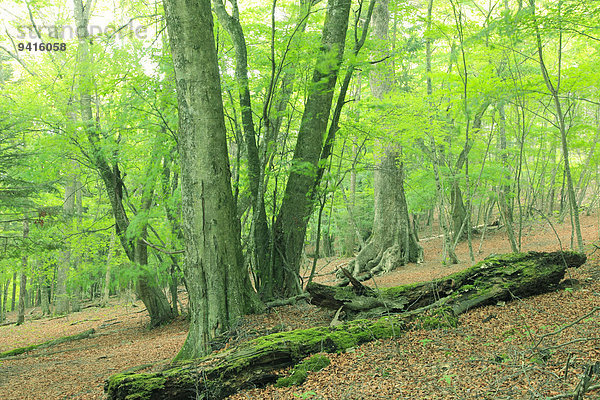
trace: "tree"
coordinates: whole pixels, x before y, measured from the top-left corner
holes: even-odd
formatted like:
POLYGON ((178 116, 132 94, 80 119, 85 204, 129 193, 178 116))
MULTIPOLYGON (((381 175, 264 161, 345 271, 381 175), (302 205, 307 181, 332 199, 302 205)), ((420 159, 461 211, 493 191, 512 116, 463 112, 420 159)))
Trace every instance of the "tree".
MULTIPOLYGON (((383 144, 379 142, 377 146, 382 154, 374 173, 374 209, 373 234, 366 245, 357 256, 352 265, 354 275, 367 270, 375 272, 384 271, 388 272, 400 265, 421 260, 423 256, 423 250, 413 233, 411 228, 404 186, 404 178, 405 174, 402 158, 402 150, 395 144, 383 144)), ((377 4, 373 17, 374 28, 373 33, 381 42, 383 49, 378 55, 377 59, 386 60, 390 56, 388 48, 389 44, 389 13, 387 0, 380 0, 377 4)), ((393 88, 393 76, 390 62, 379 62, 370 75, 370 84, 373 97, 382 100, 393 88)))
MULTIPOLYGON (((552 82, 544 57, 542 40, 538 23, 535 13, 535 0, 530 0, 530 5, 532 9, 536 43, 539 60, 539 66, 546 86, 551 95, 556 111, 556 118, 560 134, 564 165, 565 176, 567 183, 567 191, 574 231, 577 239, 578 250, 582 253, 584 248, 579 218, 579 214, 578 203, 576 198, 570 164, 568 143, 567 139, 568 129, 566 125, 564 112, 559 93, 561 85, 562 51, 562 37, 563 33, 560 24, 558 30, 559 39, 558 44, 558 74, 556 83, 552 82)), ((561 2, 559 2, 558 9, 558 18, 561 19, 561 2)))
POLYGON ((323 29, 320 52, 317 59, 300 125, 291 168, 282 203, 273 229, 274 233, 273 288, 281 298, 299 294, 302 290, 299 280, 300 261, 309 218, 314 208, 314 188, 318 181, 317 176, 331 109, 336 82, 343 55, 351 1, 347 0, 328 0, 327 13, 323 29))
POLYGON ((179 147, 181 166, 182 212, 182 223, 185 245, 184 275, 186 279, 190 302, 190 330, 185 343, 176 359, 196 358, 211 352, 210 341, 232 328, 241 316, 258 307, 256 295, 252 289, 243 263, 240 244, 240 230, 232 195, 220 79, 213 33, 213 20, 209 0, 190 2, 182 0, 164 0, 166 19, 175 72, 180 126, 179 147))
MULTIPOLYGON (((115 229, 127 256, 129 260, 137 264, 140 268, 136 284, 136 291, 144 303, 151 318, 151 325, 156 326, 166 323, 175 317, 165 295, 156 284, 153 277, 145 268, 148 262, 147 245, 144 237, 146 227, 142 225, 139 229, 139 235, 127 235, 127 231, 130 224, 123 202, 125 194, 125 187, 120 169, 116 160, 111 167, 103 145, 103 140, 99 123, 99 115, 94 118, 92 107, 92 97, 93 77, 90 71, 92 60, 90 53, 90 46, 88 26, 92 2, 88 0, 85 4, 80 0, 74 0, 74 12, 77 29, 79 61, 78 66, 80 111, 82 124, 90 146, 90 159, 102 179, 111 204, 112 211, 115 219, 115 229)), ((145 185, 142 195, 141 211, 147 211, 151 204, 154 182, 150 185, 145 185)))
MULTIPOLYGON (((21 258, 21 267, 20 280, 19 299, 18 308, 17 325, 23 324, 24 320, 24 315, 26 306, 27 292, 27 279, 28 257, 26 253, 24 252, 21 258)), ((29 223, 26 218, 23 222, 23 241, 27 240, 29 236, 29 223)), ((26 249, 28 246, 22 246, 26 249)))

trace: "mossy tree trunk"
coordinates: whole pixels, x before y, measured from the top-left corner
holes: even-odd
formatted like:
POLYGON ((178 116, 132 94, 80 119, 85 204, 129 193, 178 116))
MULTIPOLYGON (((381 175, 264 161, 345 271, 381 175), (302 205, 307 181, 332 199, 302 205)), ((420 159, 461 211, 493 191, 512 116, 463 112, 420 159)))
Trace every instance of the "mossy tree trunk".
POLYGON ((213 20, 210 0, 191 2, 184 0, 164 0, 166 19, 175 72, 178 103, 180 133, 179 148, 181 166, 182 222, 185 250, 184 271, 190 304, 190 329, 185 343, 176 359, 191 359, 200 357, 210 352, 210 341, 233 327, 241 316, 259 306, 258 298, 251 286, 242 258, 240 238, 240 225, 233 200, 219 72, 213 32, 213 20))
POLYGON ((376 339, 396 337, 408 329, 456 326, 457 316, 471 308, 499 300, 510 300, 513 295, 521 298, 553 290, 564 275, 567 267, 578 267, 586 261, 585 255, 567 252, 551 253, 519 253, 489 258, 464 271, 434 281, 385 289, 380 292, 364 287, 361 296, 351 289, 333 288, 315 284, 308 285, 314 301, 333 309, 344 306, 348 319, 365 314, 364 310, 369 310, 375 315, 399 313, 382 317, 377 320, 355 319, 334 327, 322 327, 278 333, 254 339, 192 363, 169 368, 162 372, 149 374, 119 374, 112 377, 104 384, 108 400, 133 398, 134 394, 137 399, 222 399, 240 390, 275 382, 280 376, 273 371, 293 365, 313 353, 341 351, 376 339), (321 296, 319 290, 328 295, 321 296))
POLYGON ((274 234, 273 288, 277 297, 287 297, 299 294, 302 290, 299 281, 300 262, 309 218, 313 210, 314 200, 313 190, 318 183, 318 172, 323 146, 323 138, 326 134, 338 73, 342 60, 351 4, 351 0, 329 0, 322 36, 321 45, 299 129, 292 165, 280 210, 273 228, 274 234))
POLYGON ((490 257, 461 272, 428 282, 385 289, 378 291, 367 289, 357 282, 353 288, 338 288, 313 283, 306 288, 311 295, 311 303, 335 310, 342 308, 349 318, 370 318, 392 313, 407 312, 433 305, 451 307, 455 315, 461 314, 471 308, 497 302, 510 300, 514 297, 522 298, 554 290, 564 276, 567 267, 579 267, 587 260, 584 254, 569 252, 558 252, 548 253, 531 252, 527 253, 512 253, 500 256, 490 257))

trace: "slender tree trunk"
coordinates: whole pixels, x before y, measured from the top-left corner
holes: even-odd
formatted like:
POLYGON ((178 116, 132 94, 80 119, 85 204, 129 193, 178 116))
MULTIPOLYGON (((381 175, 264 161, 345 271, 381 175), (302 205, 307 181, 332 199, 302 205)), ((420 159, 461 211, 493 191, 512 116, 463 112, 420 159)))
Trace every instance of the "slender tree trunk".
POLYGON ((49 293, 49 289, 47 272, 44 267, 44 260, 41 258, 37 258, 37 271, 39 275, 40 301, 42 315, 50 315, 49 293))
POLYGON ((4 320, 6 315, 6 312, 8 308, 7 305, 9 288, 11 280, 10 276, 6 281, 5 283, 3 292, 2 297, 3 297, 2 302, 2 309, 1 311, 2 315, 1 319, 4 320))
POLYGON ((584 177, 592 175, 591 163, 596 149, 597 144, 600 139, 600 105, 596 113, 597 117, 597 124, 596 132, 587 156, 584 167, 582 169, 577 185, 576 194, 577 192, 577 206, 581 207, 583 200, 584 200, 588 185, 588 180, 584 177))
POLYGON ((262 175, 258 149, 256 141, 256 134, 253 119, 248 75, 247 58, 247 48, 244 34, 239 19, 239 12, 237 8, 237 1, 233 1, 234 9, 232 16, 228 14, 222 0, 213 0, 214 7, 219 20, 228 32, 234 44, 236 61, 236 67, 235 74, 238 87, 243 129, 248 165, 248 172, 253 209, 253 244, 254 259, 257 281, 257 286, 261 295, 266 298, 271 297, 269 282, 271 278, 271 272, 269 266, 270 242, 270 233, 267 222, 265 208, 263 199, 258 199, 263 195, 260 191, 260 182, 262 175))
MULTIPOLYGON (((116 233, 130 261, 143 260, 146 252, 144 240, 127 238, 126 232, 130 222, 123 206, 124 190, 124 183, 117 163, 109 165, 100 137, 99 119, 94 119, 92 108, 91 86, 93 88, 93 77, 89 70, 93 60, 89 52, 89 38, 88 25, 91 11, 92 1, 86 0, 85 4, 80 0, 74 0, 74 14, 77 27, 78 47, 78 77, 81 118, 86 130, 88 141, 91 147, 90 157, 104 184, 111 206, 115 220, 116 233), (143 249, 136 249, 136 245, 143 247, 143 249)), ((165 323, 173 319, 172 311, 166 296, 156 284, 155 279, 144 267, 141 272, 136 283, 137 292, 149 312, 151 320, 151 326, 157 326, 165 323)))
POLYGON ((300 261, 309 217, 313 209, 313 191, 322 149, 323 136, 326 132, 339 68, 342 59, 351 3, 351 0, 329 0, 322 38, 321 48, 315 68, 299 130, 290 173, 281 207, 274 228, 274 290, 278 296, 287 297, 301 293, 299 278, 300 261), (326 70, 322 69, 325 64, 331 66, 326 70))
POLYGON ((15 272, 13 273, 12 284, 12 288, 11 307, 11 311, 12 313, 15 309, 16 301, 16 297, 17 277, 17 272, 15 272))
MULTIPOLYGON (((26 273, 28 265, 28 257, 26 253, 21 257, 21 264, 20 283, 18 308, 17 325, 21 325, 24 321, 25 310, 26 306, 27 290, 27 278, 26 273)), ((23 237, 25 241, 29 236, 29 224, 27 218, 23 222, 23 237)))
MULTIPOLYGON (((558 82, 555 86, 551 80, 544 59, 542 41, 537 20, 534 20, 534 26, 536 34, 537 46, 540 67, 546 86, 552 97, 555 106, 557 119, 561 136, 561 141, 564 164, 564 169, 567 186, 567 192, 574 229, 577 240, 578 250, 584 252, 584 246, 581 231, 579 216, 579 210, 574 188, 571 172, 567 139, 567 129, 561 103, 559 96, 560 82, 560 64, 559 67, 559 73, 558 82)), ((561 59, 560 54, 562 50, 562 32, 559 27, 559 60, 561 59)), ((530 0, 531 7, 535 7, 535 0, 530 0)))
POLYGON ((10 281, 11 280, 7 279, 6 284, 2 284, 0 287, 0 322, 3 322, 5 318, 5 313, 6 305, 5 307, 6 301, 6 292, 8 289, 8 285, 10 281))
MULTIPOLYGON (((67 247, 61 252, 60 260, 57 269, 56 284, 54 304, 54 310, 55 314, 63 315, 69 313, 69 296, 67 292, 67 282, 68 272, 71 267, 71 254, 70 243, 67 243, 67 247)), ((65 191, 63 205, 63 213, 68 231, 72 229, 73 217, 75 209, 75 195, 76 186, 75 182, 76 178, 73 174, 69 174, 65 186, 65 191)))
POLYGON ((101 301, 102 306, 106 306, 109 301, 110 289, 111 275, 112 261, 114 250, 115 243, 116 239, 116 231, 113 230, 111 234, 111 238, 109 243, 107 259, 106 264, 106 271, 105 275, 103 292, 102 303, 101 301))
POLYGON ((172 256, 171 260, 172 260, 170 271, 169 289, 171 297, 171 305, 173 312, 175 316, 179 315, 178 302, 178 288, 179 282, 177 273, 178 267, 176 258, 172 256))
POLYGON ((498 106, 498 110, 500 122, 498 128, 498 138, 500 154, 503 172, 501 178, 498 195, 498 204, 502 220, 506 228, 512 252, 518 252, 519 250, 514 232, 513 223, 513 216, 512 211, 508 206, 506 198, 510 190, 510 186, 508 180, 510 176, 508 163, 506 135, 506 119, 504 105, 502 102, 498 106))

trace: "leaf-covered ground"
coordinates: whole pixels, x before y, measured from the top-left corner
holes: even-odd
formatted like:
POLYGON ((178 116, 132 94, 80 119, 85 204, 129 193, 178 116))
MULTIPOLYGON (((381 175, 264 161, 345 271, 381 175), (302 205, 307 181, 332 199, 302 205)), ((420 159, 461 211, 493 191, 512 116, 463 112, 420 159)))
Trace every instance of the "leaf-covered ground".
MULTIPOLYGON (((569 392, 575 388, 584 365, 600 360, 600 311, 594 311, 600 304, 600 250, 581 269, 570 271, 568 277, 579 281, 580 285, 533 298, 473 310, 461 316, 459 328, 432 331, 414 330, 398 338, 365 344, 343 354, 330 354, 331 364, 319 372, 311 373, 304 385, 287 388, 268 388, 250 390, 234 395, 233 399, 543 399, 569 392)), ((0 399, 102 399, 104 381, 108 376, 134 367, 147 366, 140 371, 158 370, 174 356, 185 340, 188 324, 182 319, 168 326, 153 330, 146 329, 148 319, 141 303, 127 305, 116 301, 110 308, 90 307, 66 317, 38 319, 39 309, 28 310, 27 322, 21 326, 10 325, 0 327, 0 352, 81 332, 91 328, 97 329, 94 336, 0 360, 0 399)), ((237 341, 274 331, 328 324, 332 313, 307 305, 281 307, 263 315, 250 316, 237 331, 237 341)), ((471 266, 465 242, 457 250, 462 264, 444 267, 440 262, 441 242, 438 238, 424 241, 426 260, 423 264, 404 267, 367 284, 381 287, 428 280, 471 266)), ((547 224, 540 222, 526 227, 523 232, 523 250, 559 250, 560 246, 554 232, 547 224)), ((502 231, 487 231, 479 253, 481 235, 474 235, 473 246, 477 261, 490 254, 508 252, 508 243, 502 231)), ((592 243, 599 243, 598 217, 582 217, 582 228, 589 255, 594 249, 592 243)), ((327 273, 348 260, 320 260, 318 281, 327 282, 333 278, 327 273)), ((564 248, 570 241, 570 225, 555 226, 564 248)), ((587 394, 586 399, 600 398, 600 391, 587 394)))

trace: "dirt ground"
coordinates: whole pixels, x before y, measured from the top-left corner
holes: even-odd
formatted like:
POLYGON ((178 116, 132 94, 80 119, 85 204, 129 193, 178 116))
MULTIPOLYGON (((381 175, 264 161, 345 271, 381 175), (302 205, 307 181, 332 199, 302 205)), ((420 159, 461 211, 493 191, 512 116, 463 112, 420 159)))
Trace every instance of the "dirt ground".
MULTIPOLYGON (((458 329, 416 330, 397 338, 369 343, 342 354, 330 354, 331 365, 316 373, 311 373, 304 385, 280 389, 271 386, 249 390, 233 395, 231 399, 545 399, 574 390, 585 365, 600 360, 600 250, 594 254, 594 243, 599 244, 600 225, 598 216, 582 216, 581 224, 589 260, 582 268, 568 272, 569 277, 579 280, 580 286, 510 303, 476 309, 461 316, 458 329)), ((21 355, 0 360, 0 399, 102 399, 104 382, 110 375, 132 369, 141 371, 160 370, 176 355, 187 335, 187 322, 182 318, 167 326, 152 330, 147 330, 148 318, 141 303, 130 304, 120 303, 116 300, 107 308, 91 307, 65 317, 39 319, 39 309, 27 310, 26 323, 20 326, 10 325, 0 327, 0 352, 81 332, 94 327, 96 333, 89 338, 33 351, 21 355)), ((457 250, 461 264, 448 266, 441 263, 441 237, 422 241, 425 251, 425 261, 421 264, 412 264, 365 283, 381 287, 428 280, 455 272, 471 265, 467 243, 461 243, 457 250)), ((287 330, 329 324, 332 313, 305 304, 278 308, 265 315, 248 316, 240 330, 239 340, 267 332, 274 327, 287 330)), ((570 247, 570 224, 554 225, 561 243, 547 221, 530 222, 523 230, 522 250, 550 251, 570 247)), ((475 259, 511 251, 503 229, 487 231, 483 242, 480 234, 473 236, 475 259)), ((323 259, 318 262, 318 281, 327 283, 333 280, 331 273, 337 266, 347 263, 348 259, 323 259)), ((600 391, 587 394, 585 399, 600 399, 600 391)), ((15 319, 15 314, 8 314, 9 321, 15 319)))

